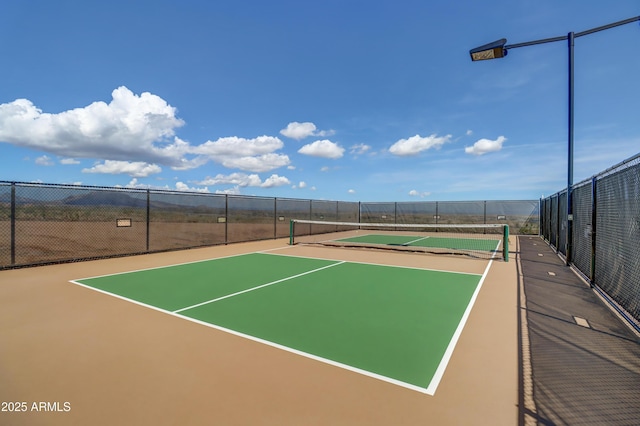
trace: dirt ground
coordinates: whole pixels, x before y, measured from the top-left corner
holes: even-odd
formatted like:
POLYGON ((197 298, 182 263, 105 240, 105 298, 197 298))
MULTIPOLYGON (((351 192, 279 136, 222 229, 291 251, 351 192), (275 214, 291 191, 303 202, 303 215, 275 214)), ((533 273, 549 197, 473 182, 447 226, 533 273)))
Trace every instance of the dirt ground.
MULTIPOLYGON (((330 258, 483 273, 486 261, 414 254, 383 253, 375 251, 288 246, 286 239, 257 242, 121 258, 0 271, 0 425, 100 425, 129 424, 286 425, 464 425, 475 424, 512 425, 518 422, 518 380, 517 269, 513 253, 510 262, 494 261, 442 380, 433 397, 248 340, 69 283, 73 279, 264 250, 275 250, 283 254, 330 258)), ((512 236, 512 253, 516 242, 512 236)))

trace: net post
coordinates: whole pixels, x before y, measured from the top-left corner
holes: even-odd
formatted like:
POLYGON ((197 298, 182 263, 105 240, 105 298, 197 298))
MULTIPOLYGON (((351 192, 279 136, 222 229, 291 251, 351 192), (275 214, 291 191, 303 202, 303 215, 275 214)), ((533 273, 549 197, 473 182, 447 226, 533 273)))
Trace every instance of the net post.
POLYGON ((290 219, 290 225, 289 230, 290 236, 289 241, 289 245, 293 245, 294 229, 294 219, 290 219))
POLYGON ((505 224, 503 228, 503 258, 505 262, 508 262, 509 258, 509 226, 505 224))

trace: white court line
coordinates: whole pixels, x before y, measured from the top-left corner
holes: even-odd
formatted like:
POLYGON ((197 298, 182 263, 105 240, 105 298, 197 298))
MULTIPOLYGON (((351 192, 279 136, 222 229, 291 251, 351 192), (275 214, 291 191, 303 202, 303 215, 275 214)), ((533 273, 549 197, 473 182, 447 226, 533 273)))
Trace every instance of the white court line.
MULTIPOLYGON (((445 270, 417 267, 397 265, 391 265, 383 264, 372 262, 368 262, 348 260, 347 262, 350 263, 368 265, 392 268, 410 269, 423 271, 440 272, 453 274, 466 275, 480 276, 483 274, 476 273, 445 270)), ((309 259, 334 261, 338 262, 344 260, 332 258, 319 258, 306 256, 296 255, 280 254, 272 253, 265 251, 259 252, 260 253, 274 256, 291 257, 309 259)), ((401 256, 407 254, 398 254, 401 256)))
POLYGON ((179 313, 191 309, 215 302, 238 295, 242 294, 279 283, 296 278, 332 267, 345 263, 345 261, 342 261, 335 263, 318 268, 295 275, 287 277, 254 287, 230 294, 213 299, 190 306, 186 307, 173 311, 173 313, 179 313))
POLYGON ((141 302, 136 300, 113 293, 79 282, 81 279, 76 280, 71 280, 68 282, 85 288, 91 290, 110 296, 129 302, 154 310, 165 313, 172 314, 172 312, 158 307, 141 302))
POLYGON ((462 317, 458 326, 453 335, 437 369, 427 389, 427 393, 433 396, 442 378, 461 334, 468 318, 485 279, 493 262, 493 258, 489 262, 478 284, 462 317))
POLYGON ((499 248, 501 244, 501 240, 498 240, 496 247, 493 251, 493 253, 491 259, 493 259, 497 258, 499 248))
POLYGON ((409 245, 416 242, 424 240, 430 238, 429 236, 425 236, 427 237, 422 237, 412 241, 408 241, 408 242, 401 244, 404 245, 409 245))
MULTIPOLYGON (((254 254, 260 252, 249 252, 245 253, 242 253, 218 257, 179 263, 152 267, 118 272, 107 274, 76 279, 77 280, 84 280, 107 277, 140 272, 174 267, 218 260, 254 254)), ((69 281, 75 283, 75 281, 69 281)))

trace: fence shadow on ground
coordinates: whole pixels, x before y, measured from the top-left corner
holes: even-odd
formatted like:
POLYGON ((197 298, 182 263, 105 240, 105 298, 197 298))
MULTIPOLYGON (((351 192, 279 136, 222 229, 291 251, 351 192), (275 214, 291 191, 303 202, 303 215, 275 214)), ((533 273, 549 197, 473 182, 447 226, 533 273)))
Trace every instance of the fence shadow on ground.
POLYGON ((546 425, 575 424, 586 425, 593 424, 626 425, 636 424, 640 416, 640 399, 637 394, 640 387, 640 338, 609 309, 593 290, 576 275, 565 264, 541 238, 520 236, 518 240, 520 251, 519 263, 521 284, 520 288, 526 298, 525 306, 520 305, 521 333, 520 410, 520 424, 537 424, 546 425))

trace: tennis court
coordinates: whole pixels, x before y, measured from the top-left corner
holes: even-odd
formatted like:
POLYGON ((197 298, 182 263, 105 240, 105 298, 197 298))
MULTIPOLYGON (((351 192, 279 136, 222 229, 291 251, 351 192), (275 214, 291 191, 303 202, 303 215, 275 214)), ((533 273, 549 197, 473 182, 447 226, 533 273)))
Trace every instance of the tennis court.
POLYGON ((340 367, 431 395, 435 392, 485 275, 312 258, 268 253, 253 253, 199 262, 77 280, 73 282, 187 319, 340 367))
POLYGON ((1 379, 15 400, 70 402, 69 413, 15 413, 6 418, 14 424, 70 424, 152 423, 157 424, 324 424, 365 425, 438 423, 443 424, 468 424, 480 416, 507 425, 517 416, 517 356, 515 308, 514 262, 392 251, 299 244, 291 245, 285 239, 138 256, 2 271, 0 319, 5 326, 2 359, 9 366, 1 379))

